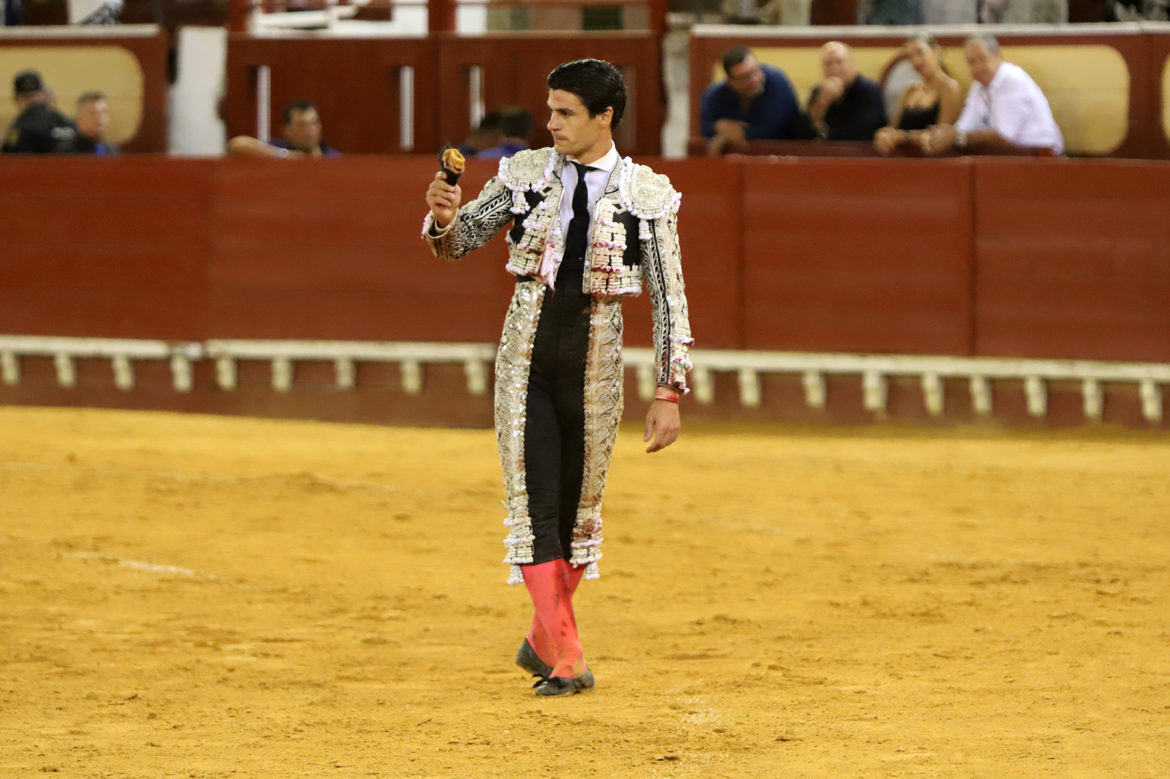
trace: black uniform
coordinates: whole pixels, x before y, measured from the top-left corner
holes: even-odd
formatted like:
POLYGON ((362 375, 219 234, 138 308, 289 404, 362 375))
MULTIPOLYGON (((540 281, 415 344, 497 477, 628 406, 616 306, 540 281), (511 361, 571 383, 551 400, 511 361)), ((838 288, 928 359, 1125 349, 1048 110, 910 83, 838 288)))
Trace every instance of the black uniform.
POLYGON ((5 134, 2 151, 6 153, 34 153, 41 154, 70 152, 78 132, 74 122, 50 106, 38 103, 29 107, 16 118, 5 134))

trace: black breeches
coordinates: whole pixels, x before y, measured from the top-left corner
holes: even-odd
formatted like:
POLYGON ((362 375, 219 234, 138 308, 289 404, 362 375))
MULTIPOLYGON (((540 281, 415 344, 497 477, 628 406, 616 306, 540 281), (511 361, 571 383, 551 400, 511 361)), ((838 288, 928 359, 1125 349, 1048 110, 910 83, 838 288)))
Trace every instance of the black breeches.
POLYGON ((585 449, 584 432, 584 382, 589 343, 591 297, 580 292, 579 274, 566 274, 563 266, 559 278, 568 282, 554 290, 545 290, 533 351, 527 392, 524 455, 529 514, 533 531, 533 564, 570 558, 570 544, 582 487, 585 449))

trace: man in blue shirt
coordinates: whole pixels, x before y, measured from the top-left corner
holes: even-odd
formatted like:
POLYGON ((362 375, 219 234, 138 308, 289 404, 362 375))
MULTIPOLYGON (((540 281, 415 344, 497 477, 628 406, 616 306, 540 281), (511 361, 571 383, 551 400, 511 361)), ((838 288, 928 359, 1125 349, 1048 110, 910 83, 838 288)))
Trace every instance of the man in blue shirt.
POLYGON ((78 132, 69 151, 82 154, 110 155, 119 153, 119 148, 107 139, 110 114, 105 94, 96 90, 83 93, 76 102, 77 109, 75 120, 78 132))
POLYGON ((749 141, 763 139, 792 139, 800 136, 802 127, 801 115, 794 89, 784 72, 776 68, 758 63, 749 48, 737 45, 723 55, 722 64, 727 77, 725 81, 709 86, 702 95, 700 128, 704 137, 709 138, 708 153, 715 156, 732 151, 746 151, 749 141))
POLYGON ((529 148, 535 121, 530 111, 523 107, 513 107, 504 110, 501 115, 501 129, 502 137, 499 143, 492 147, 485 149, 474 154, 477 159, 499 159, 503 157, 509 157, 519 151, 529 148))
POLYGON ((253 157, 299 158, 328 158, 337 157, 341 154, 322 140, 322 124, 317 108, 311 101, 300 99, 287 104, 283 112, 283 122, 282 137, 270 139, 266 142, 249 136, 236 136, 228 141, 228 154, 232 156, 253 157))

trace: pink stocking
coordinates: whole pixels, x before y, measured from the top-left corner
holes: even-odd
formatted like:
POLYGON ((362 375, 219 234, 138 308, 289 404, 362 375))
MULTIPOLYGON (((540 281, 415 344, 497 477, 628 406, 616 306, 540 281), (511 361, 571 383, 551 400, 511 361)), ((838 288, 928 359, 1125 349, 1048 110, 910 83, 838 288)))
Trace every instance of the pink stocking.
POLYGON ((577 631, 571 598, 583 574, 584 568, 574 569, 563 560, 523 566, 524 580, 535 608, 535 616, 529 640, 537 654, 554 669, 553 676, 574 677, 584 673, 585 662, 577 631))
MULTIPOLYGON (((551 667, 556 665, 557 654, 549 635, 545 630, 537 614, 534 613, 531 627, 527 639, 529 644, 541 660, 551 667)), ((570 600, 578 587, 585 571, 585 565, 576 566, 566 563, 568 588, 570 600)))

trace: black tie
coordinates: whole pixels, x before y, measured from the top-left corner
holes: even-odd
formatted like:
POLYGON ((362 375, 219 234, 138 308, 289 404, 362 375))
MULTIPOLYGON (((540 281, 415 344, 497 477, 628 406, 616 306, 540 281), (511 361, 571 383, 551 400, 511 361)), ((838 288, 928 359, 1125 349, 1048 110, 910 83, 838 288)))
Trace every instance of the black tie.
POLYGON ((578 180, 574 190, 572 202, 573 214, 569 224, 565 242, 565 249, 564 260, 573 262, 570 269, 582 270, 584 257, 586 252, 586 241, 590 219, 588 211, 588 191, 585 176, 588 171, 596 170, 596 168, 588 167, 576 162, 572 162, 577 171, 578 180))

